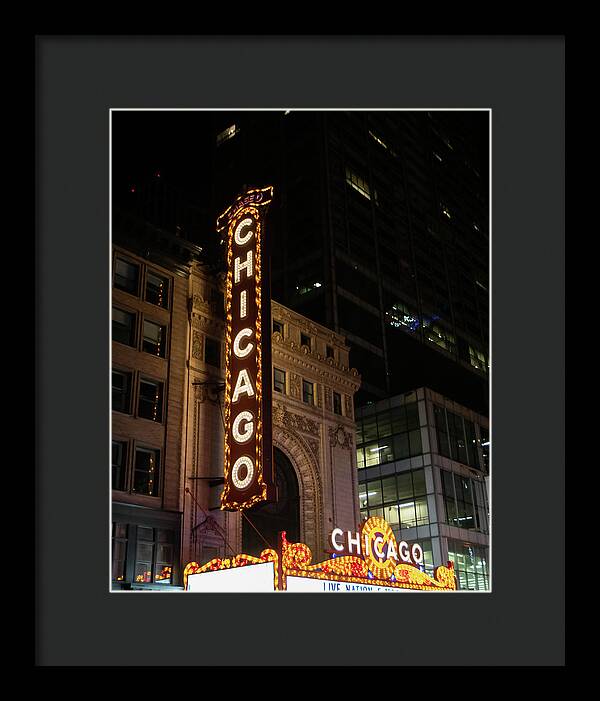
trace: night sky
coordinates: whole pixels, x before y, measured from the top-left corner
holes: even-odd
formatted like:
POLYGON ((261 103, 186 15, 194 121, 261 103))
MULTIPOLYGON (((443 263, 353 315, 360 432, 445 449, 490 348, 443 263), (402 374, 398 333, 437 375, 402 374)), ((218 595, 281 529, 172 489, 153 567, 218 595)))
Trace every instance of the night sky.
POLYGON ((209 182, 209 148, 212 144, 212 116, 209 112, 195 111, 160 112, 154 111, 142 111, 124 112, 117 111, 112 113, 113 192, 136 185, 152 177, 158 172, 167 182, 188 194, 195 202, 203 203, 205 192, 209 182))
MULTIPOLYGON (((113 193, 125 191, 132 185, 137 185, 159 173, 164 180, 187 194, 191 200, 202 206, 209 206, 208 192, 210 185, 210 156, 216 133, 215 121, 221 113, 213 111, 112 111, 112 124, 113 193)), ((488 112, 457 112, 444 114, 446 119, 458 119, 467 124, 472 137, 472 144, 479 155, 481 176, 487 188, 489 139, 488 112)), ((229 111, 229 115, 234 118, 237 112, 229 111)))

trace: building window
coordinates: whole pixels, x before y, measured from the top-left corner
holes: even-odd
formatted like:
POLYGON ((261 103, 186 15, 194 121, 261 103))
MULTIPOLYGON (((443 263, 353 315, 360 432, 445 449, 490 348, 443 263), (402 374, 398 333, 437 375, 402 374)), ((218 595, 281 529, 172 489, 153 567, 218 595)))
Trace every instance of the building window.
POLYGON ((480 470, 480 464, 474 424, 461 416, 434 404, 434 414, 439 454, 480 470))
POLYGON ((160 457, 159 451, 154 449, 136 448, 132 491, 136 493, 151 496, 158 496, 159 491, 160 457))
POLYGON ((448 539, 448 560, 454 564, 455 574, 456 575, 459 589, 478 590, 485 590, 489 589, 489 580, 487 548, 459 541, 452 539, 448 539))
POLYGON ((147 419, 158 422, 162 422, 163 400, 163 383, 146 379, 140 379, 139 399, 138 408, 138 417, 147 419))
POLYGON ((173 539, 172 532, 162 529, 157 529, 156 537, 157 541, 155 545, 156 550, 154 572, 154 583, 167 584, 172 584, 173 566, 173 539))
POLYGON ((138 526, 137 533, 135 572, 135 583, 144 583, 172 584, 173 572, 173 532, 165 529, 145 527, 138 526))
POLYGON ((168 278, 159 275, 152 272, 148 271, 146 275, 146 281, 145 300, 150 303, 164 308, 168 308, 169 302, 169 282, 168 278))
POLYGON ((378 515, 383 517, 397 534, 400 529, 407 529, 429 524, 429 518, 424 471, 422 470, 409 471, 387 476, 382 479, 378 478, 359 485, 359 495, 361 515, 365 517, 378 515))
POLYGON ((280 392, 285 394, 286 384, 286 372, 277 368, 274 368, 274 378, 273 387, 274 391, 280 392))
POLYGON ((388 147, 387 144, 382 141, 377 135, 370 130, 369 131, 369 135, 379 144, 388 151, 388 147))
POLYGON ((112 340, 130 346, 135 346, 135 329, 136 315, 114 307, 112 309, 112 340))
POLYGON ((166 354, 166 327, 150 321, 148 320, 144 320, 143 327, 143 335, 142 350, 158 357, 164 358, 166 354))
POLYGON ((302 384, 302 392, 303 402, 304 402, 314 407, 314 384, 303 379, 302 384))
POLYGON ((330 358, 334 359, 334 348, 331 346, 327 345, 326 348, 326 358, 330 358))
POLYGON ((475 368, 487 373, 488 367, 487 361, 485 355, 480 351, 476 349, 469 345, 469 360, 471 365, 475 368))
POLYGON ((469 464, 467 455, 463 421, 463 417, 446 410, 448 425, 451 451, 453 459, 465 464, 469 464))
POLYGON ((479 427, 480 437, 480 441, 482 456, 482 463, 485 471, 489 473, 489 457, 490 447, 489 432, 487 428, 481 426, 479 427))
POLYGON ((273 320, 273 333, 279 333, 282 337, 283 339, 284 335, 284 327, 283 323, 279 322, 280 321, 273 320))
POLYGON ((441 473, 442 481, 442 490, 446 511, 446 522, 450 525, 469 530, 487 531, 482 500, 482 493, 480 489, 476 489, 477 482, 469 478, 442 469, 441 473))
POLYGON ((134 295, 138 295, 139 270, 139 266, 116 256, 114 264, 113 281, 114 287, 134 295))
POLYGON ((455 336, 450 332, 435 324, 433 324, 428 320, 424 319, 423 322, 425 337, 431 342, 449 352, 454 352, 456 343, 455 336))
POLYGON ((112 478, 111 485, 113 490, 123 491, 125 488, 126 464, 127 446, 126 442, 112 440, 112 478))
POLYGON ((417 402, 409 402, 404 405, 379 414, 357 419, 357 461, 358 467, 370 467, 376 465, 417 456, 422 454, 421 432, 417 402))
POLYGON ((306 346, 310 349, 312 349, 312 340, 310 336, 303 333, 301 333, 300 340, 300 345, 302 346, 306 346))
POLYGON ((446 421, 446 413, 444 408, 434 405, 434 415, 437 437, 438 447, 438 451, 440 455, 450 458, 451 457, 447 426, 446 421))
POLYGON ((334 413, 338 415, 342 415, 342 406, 341 395, 333 390, 333 409, 334 413))
POLYGON ((112 373, 112 410, 122 412, 127 414, 131 413, 130 407, 131 401, 131 387, 132 373, 113 370, 112 373))
POLYGON ((207 337, 205 339, 205 363, 206 363, 220 369, 221 363, 221 343, 213 338, 207 337))
POLYGON ((370 200, 371 199, 370 190, 369 186, 366 180, 362 178, 353 172, 348 168, 346 168, 346 182, 358 192, 365 197, 370 200))
POLYGON ((241 131, 237 125, 233 124, 218 134, 216 138, 216 142, 217 146, 231 138, 241 131))
POLYGON ((112 580, 117 581, 123 581, 125 576, 125 571, 127 551, 127 542, 128 528, 127 524, 112 522, 112 580))
POLYGON ((469 465, 477 469, 480 469, 480 465, 478 451, 478 447, 474 424, 466 419, 464 419, 465 432, 467 455, 467 460, 469 465))
POLYGON ((394 328, 401 328, 414 333, 419 328, 420 322, 417 314, 409 309, 404 303, 397 301, 386 313, 386 320, 388 324, 394 328))

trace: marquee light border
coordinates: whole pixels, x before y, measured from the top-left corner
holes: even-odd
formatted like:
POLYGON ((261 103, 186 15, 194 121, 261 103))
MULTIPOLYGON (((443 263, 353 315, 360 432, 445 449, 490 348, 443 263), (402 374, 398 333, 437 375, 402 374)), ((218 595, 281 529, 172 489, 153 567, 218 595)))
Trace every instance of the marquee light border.
MULTIPOLYGON (((227 559, 215 558, 201 566, 195 562, 189 563, 184 570, 184 589, 187 588, 187 579, 190 574, 198 574, 210 571, 217 571, 267 562, 274 562, 274 591, 287 591, 287 577, 296 577, 319 580, 366 585, 385 588, 445 592, 458 590, 453 562, 437 566, 432 577, 414 565, 403 562, 394 565, 383 565, 376 569, 374 555, 341 555, 313 564, 311 550, 305 543, 288 541, 285 531, 280 533, 278 550, 268 549, 262 551, 260 557, 243 554, 227 559)), ((394 536, 387 522, 382 517, 372 517, 362 524, 361 534, 371 532, 377 529, 384 530, 391 540, 394 536)))

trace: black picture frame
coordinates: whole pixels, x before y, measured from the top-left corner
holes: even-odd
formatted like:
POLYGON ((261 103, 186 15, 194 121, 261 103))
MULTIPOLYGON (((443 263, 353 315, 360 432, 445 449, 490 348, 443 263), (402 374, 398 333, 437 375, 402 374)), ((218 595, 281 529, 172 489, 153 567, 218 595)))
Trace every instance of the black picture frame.
POLYGON ((37 666, 412 665, 564 665, 564 553, 556 544, 564 542, 564 290, 565 37, 505 37, 381 36, 373 37, 163 36, 39 36, 36 40, 36 359, 35 576, 36 662, 37 666), (409 602, 377 595, 366 599, 299 595, 113 596, 107 588, 110 542, 108 518, 110 281, 109 276, 109 108, 174 107, 277 107, 489 107, 492 111, 492 258, 493 594, 437 596, 413 594, 409 602), (160 645, 114 645, 131 634, 142 640, 164 639, 160 645), (240 628, 240 610, 247 611, 247 622, 240 628))

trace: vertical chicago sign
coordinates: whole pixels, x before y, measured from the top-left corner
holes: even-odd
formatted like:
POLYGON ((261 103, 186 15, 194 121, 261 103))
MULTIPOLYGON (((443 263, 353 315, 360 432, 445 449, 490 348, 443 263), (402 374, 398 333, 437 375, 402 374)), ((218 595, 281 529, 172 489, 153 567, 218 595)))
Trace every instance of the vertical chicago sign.
POLYGON ((224 488, 221 498, 221 510, 241 511, 263 501, 273 501, 275 497, 271 416, 271 321, 269 248, 264 224, 266 212, 273 196, 273 187, 247 190, 217 219, 217 231, 227 230, 226 342, 225 394, 224 407, 225 433, 224 456, 224 488))

